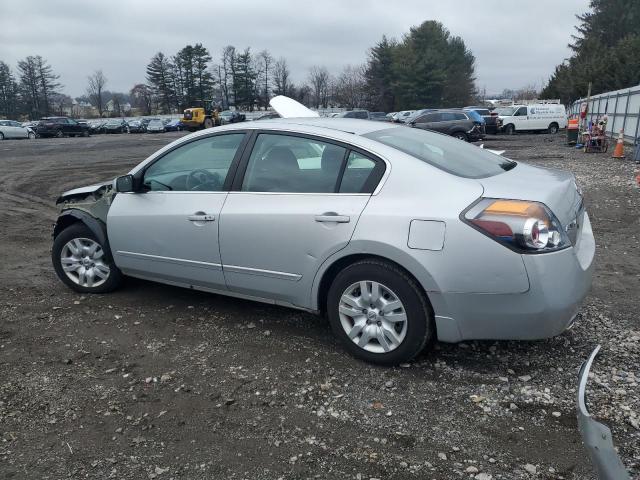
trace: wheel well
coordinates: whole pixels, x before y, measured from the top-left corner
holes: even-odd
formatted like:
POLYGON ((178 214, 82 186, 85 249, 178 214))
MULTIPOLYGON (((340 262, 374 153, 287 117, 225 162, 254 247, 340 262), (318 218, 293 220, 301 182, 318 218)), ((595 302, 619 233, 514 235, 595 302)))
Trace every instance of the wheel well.
POLYGON ((54 239, 64 230, 70 226, 81 221, 79 218, 72 215, 64 215, 60 216, 56 222, 53 233, 53 237, 54 239))
POLYGON ((326 304, 328 292, 331 285, 338 273, 348 266, 359 261, 367 259, 372 259, 381 260, 391 264, 404 271, 406 275, 413 279, 424 295, 431 309, 431 303, 426 292, 421 284, 411 272, 396 262, 387 258, 381 256, 369 254, 353 254, 339 259, 330 266, 323 274, 318 290, 318 309, 323 315, 326 314, 326 304))
POLYGON ((549 125, 549 127, 554 126, 559 127, 559 124, 556 122, 551 122, 549 125))

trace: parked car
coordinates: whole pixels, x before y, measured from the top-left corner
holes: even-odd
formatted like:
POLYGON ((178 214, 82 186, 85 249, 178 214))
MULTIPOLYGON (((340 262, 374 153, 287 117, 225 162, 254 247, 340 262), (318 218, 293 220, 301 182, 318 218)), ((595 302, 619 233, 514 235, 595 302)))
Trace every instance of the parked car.
POLYGON ((375 121, 385 121, 386 119, 386 113, 384 112, 369 112, 369 119, 375 121))
POLYGON ((145 133, 146 131, 146 126, 145 122, 141 119, 135 119, 128 122, 129 132, 130 133, 145 133))
POLYGON ((225 110, 220 113, 220 118, 222 125, 226 124, 242 122, 246 121, 246 116, 243 114, 237 111, 225 110))
POLYGON ((108 120, 104 126, 105 133, 129 133, 129 126, 127 122, 123 119, 112 119, 108 120))
POLYGON ((166 130, 164 122, 160 119, 155 118, 150 120, 146 127, 146 132, 149 133, 164 133, 166 130))
POLYGON ((254 121, 263 120, 273 119, 280 118, 280 116, 278 113, 274 112, 270 112, 259 116, 260 117, 255 118, 254 121))
POLYGON ((434 131, 449 135, 468 142, 481 140, 484 136, 482 125, 482 118, 478 116, 474 119, 471 112, 465 112, 461 110, 438 110, 422 115, 411 121, 410 126, 421 129, 434 131))
POLYGON ((104 128, 107 122, 104 120, 95 120, 97 121, 93 121, 89 122, 89 130, 91 135, 106 133, 104 128))
POLYGON ((402 111, 398 112, 394 118, 394 122, 399 123, 406 123, 407 119, 416 111, 414 110, 404 110, 406 111, 402 111))
POLYGON ((366 119, 364 120, 369 119, 369 112, 366 110, 351 110, 349 111, 345 111, 338 114, 335 118, 345 118, 366 119))
MULTIPOLYGON (((108 292, 120 286, 124 275, 327 314, 333 330, 347 350, 363 360, 388 365, 408 361, 431 344, 431 338, 453 343, 469 339, 538 339, 558 335, 571 325, 591 283, 595 243, 581 194, 571 173, 515 162, 444 135, 415 128, 349 119, 313 117, 254 122, 204 130, 175 140, 115 180, 62 193, 57 202, 63 207, 53 231, 52 261, 60 281, 81 294, 108 292)), ((295 114, 278 103, 282 117, 295 114)))
POLYGON ((32 139, 36 138, 35 132, 29 127, 25 127, 20 123, 16 121, 10 120, 0 120, 0 141, 7 139, 32 139))
POLYGON ((184 126, 180 120, 181 119, 168 119, 168 120, 165 124, 165 130, 168 131, 182 131, 184 128, 184 126))
POLYGON ((497 113, 492 113, 489 109, 482 107, 475 107, 466 107, 462 110, 467 111, 473 111, 480 115, 484 119, 485 123, 485 133, 494 135, 498 133, 502 123, 497 113))
POLYGON ((393 122, 395 117, 396 116, 398 112, 391 112, 387 114, 386 113, 385 119, 386 121, 393 122))
POLYGON ((33 130, 35 127, 39 122, 40 121, 30 121, 26 122, 22 122, 21 125, 22 126, 27 128, 31 128, 33 130))
POLYGON ((566 128, 567 122, 566 110, 563 104, 532 104, 530 105, 516 105, 509 107, 505 107, 498 110, 499 117, 502 123, 502 131, 507 134, 513 134, 517 131, 546 131, 552 134, 556 133, 561 129, 566 128))
POLYGON ((61 138, 65 136, 73 137, 78 136, 89 136, 90 132, 89 126, 85 124, 81 124, 71 118, 65 117, 45 117, 39 121, 35 128, 36 135, 42 137, 56 137, 61 138))

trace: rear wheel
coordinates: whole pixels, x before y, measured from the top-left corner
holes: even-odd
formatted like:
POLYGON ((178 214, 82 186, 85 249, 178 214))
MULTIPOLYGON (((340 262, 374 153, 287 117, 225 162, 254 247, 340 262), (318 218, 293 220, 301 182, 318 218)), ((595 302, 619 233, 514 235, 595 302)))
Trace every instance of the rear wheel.
POLYGON ((28 135, 28 139, 34 139, 36 138, 36 134, 33 132, 29 132, 28 135))
POLYGON ((549 135, 550 134, 557 134, 559 130, 559 127, 557 123, 551 123, 548 128, 549 135))
POLYGON ((116 266, 104 246, 96 237, 90 229, 81 223, 75 223, 58 234, 54 241, 52 251, 52 260, 55 271, 60 280, 75 291, 85 293, 104 293, 114 290, 121 284, 122 274, 116 266))
POLYGON ((463 141, 468 141, 468 139, 467 135, 463 132, 457 132, 453 134, 453 137, 463 141))
POLYGON ((509 125, 505 126, 504 130, 507 135, 513 135, 515 132, 515 128, 513 124, 507 124, 509 125))
POLYGON ((384 365, 393 365, 410 360, 422 351, 435 332, 431 308, 426 297, 414 280, 402 270, 393 264, 383 261, 371 259, 357 262, 347 267, 336 276, 327 295, 327 312, 332 329, 347 350, 354 356, 369 362, 384 365))
POLYGON ((57 138, 63 138, 64 134, 63 134, 62 130, 57 130, 55 136, 57 138))
POLYGON ((206 129, 211 128, 214 126, 213 121, 211 118, 205 118, 204 123, 204 128, 206 129))
POLYGON ((82 134, 83 137, 89 137, 89 132, 88 130, 84 130, 82 134))
POLYGON ((0 133, 0 141, 3 141, 5 138, 3 133, 1 131, 0 133))

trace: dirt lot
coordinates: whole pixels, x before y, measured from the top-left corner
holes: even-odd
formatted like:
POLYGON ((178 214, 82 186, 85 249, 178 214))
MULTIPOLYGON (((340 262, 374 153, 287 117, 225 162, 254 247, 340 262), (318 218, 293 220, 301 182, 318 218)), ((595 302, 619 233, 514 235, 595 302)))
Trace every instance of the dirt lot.
POLYGON ((0 478, 38 479, 85 478, 157 479, 415 479, 582 479, 594 478, 578 433, 575 412, 576 368, 598 342, 604 346, 591 383, 591 411, 611 426, 623 460, 635 475, 640 474, 640 220, 640 190, 634 185, 635 165, 598 154, 585 155, 564 145, 562 135, 522 135, 490 138, 486 146, 505 150, 510 158, 573 171, 584 190, 598 245, 595 284, 573 329, 556 338, 537 342, 469 342, 457 345, 436 344, 434 350, 402 368, 377 368, 352 359, 337 346, 324 319, 296 311, 134 280, 115 293, 102 296, 80 296, 57 281, 49 260, 51 225, 56 216, 55 197, 63 190, 115 177, 181 134, 104 136, 0 142, 0 478))

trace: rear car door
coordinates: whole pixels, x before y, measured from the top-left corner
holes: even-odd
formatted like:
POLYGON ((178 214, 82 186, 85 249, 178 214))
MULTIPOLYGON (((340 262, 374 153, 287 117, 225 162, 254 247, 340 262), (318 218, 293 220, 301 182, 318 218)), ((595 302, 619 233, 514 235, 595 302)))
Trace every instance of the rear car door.
POLYGON ((220 249, 227 287, 234 292, 283 302, 304 307, 309 305, 311 287, 314 277, 320 266, 328 257, 348 244, 362 211, 385 170, 384 162, 342 144, 318 137, 286 133, 264 131, 256 133, 252 148, 247 150, 238 170, 238 176, 222 210, 220 225, 220 249))
POLYGON ((140 176, 143 184, 143 191, 139 193, 117 193, 109 210, 107 224, 109 240, 116 264, 125 274, 187 286, 194 286, 220 290, 226 288, 221 265, 218 241, 219 215, 226 198, 235 166, 238 160, 246 138, 245 132, 234 132, 211 135, 194 139, 171 150, 147 166, 140 176))
POLYGON ((421 129, 439 131, 441 117, 441 113, 433 112, 422 116, 416 119, 414 126, 421 129))

